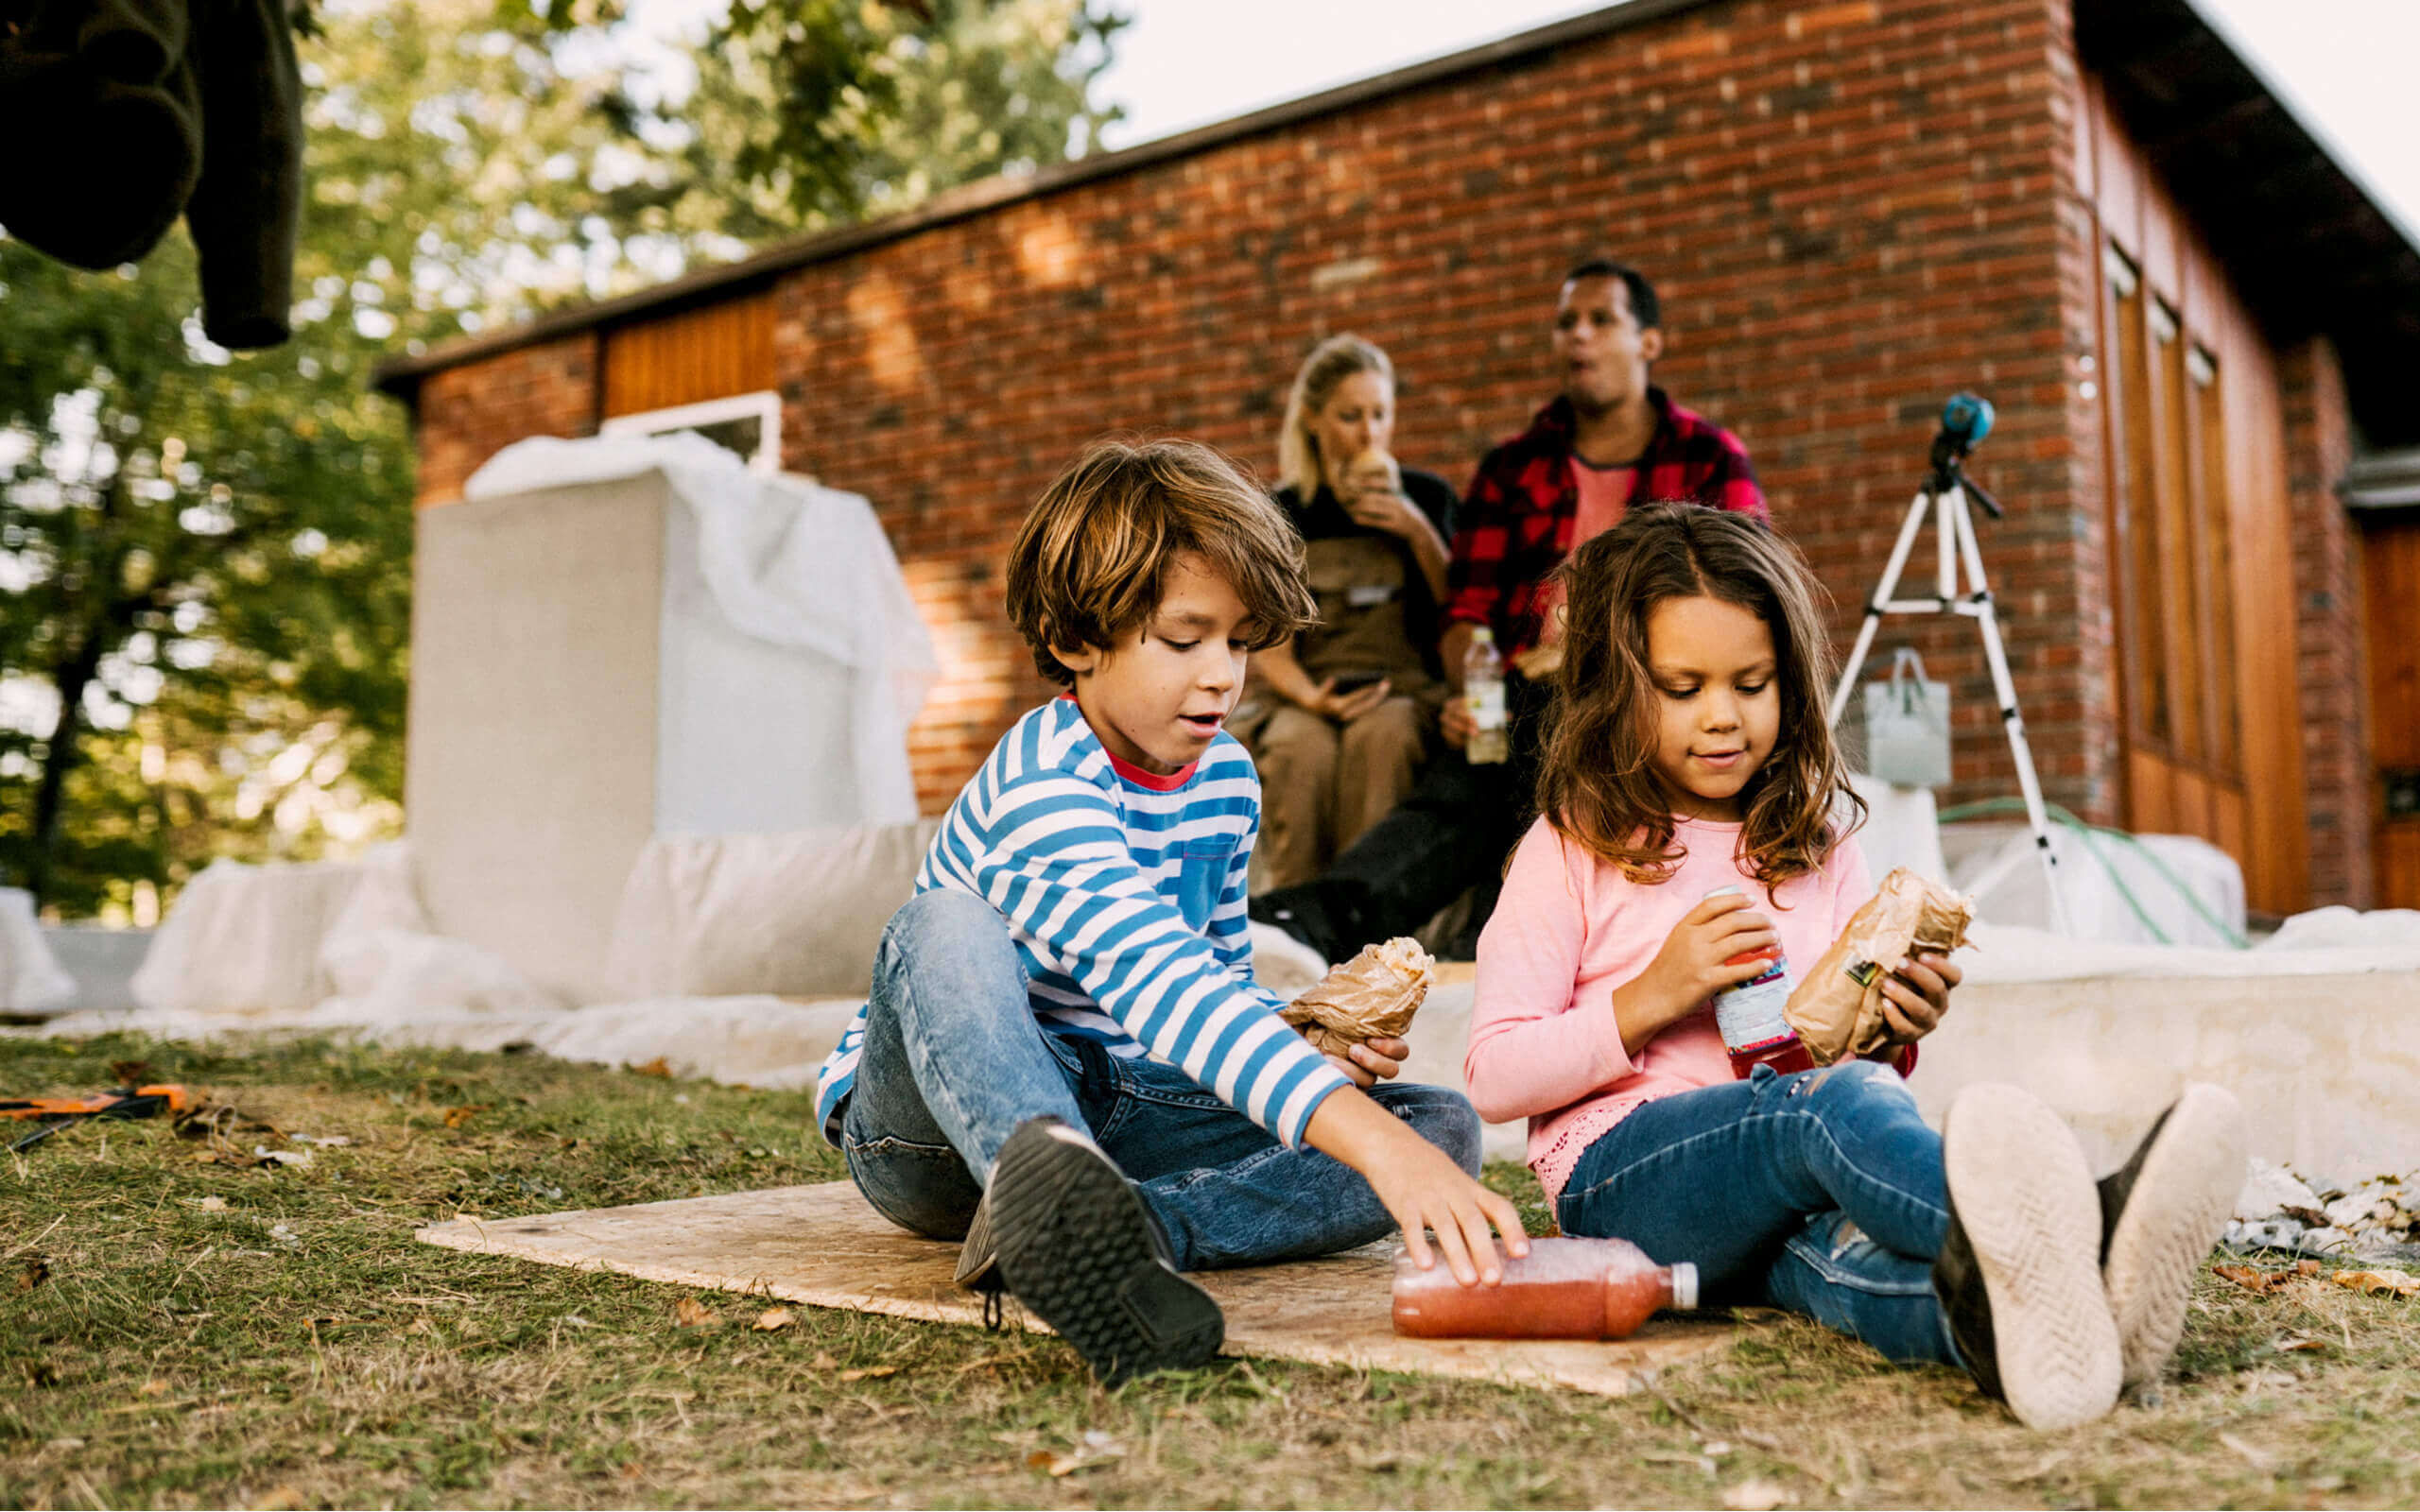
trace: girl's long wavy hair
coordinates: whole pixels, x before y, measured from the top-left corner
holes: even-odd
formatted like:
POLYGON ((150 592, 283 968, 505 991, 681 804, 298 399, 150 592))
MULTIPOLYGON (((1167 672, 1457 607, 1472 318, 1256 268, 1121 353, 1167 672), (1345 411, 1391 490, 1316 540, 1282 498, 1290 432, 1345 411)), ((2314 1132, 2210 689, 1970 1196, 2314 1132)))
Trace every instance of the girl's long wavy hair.
POLYGON ((1742 793, 1743 823, 1737 861, 1768 889, 1819 869, 1833 847, 1863 822, 1864 805, 1850 789, 1826 713, 1835 662, 1818 604, 1824 593, 1796 550, 1769 530, 1740 515, 1684 503, 1645 506, 1569 555, 1556 575, 1567 622, 1564 661, 1555 682, 1537 789, 1538 808, 1559 833, 1643 884, 1664 881, 1685 852, 1676 842, 1670 798, 1653 765, 1660 695, 1650 669, 1648 626, 1656 607, 1671 599, 1707 596, 1749 610, 1768 625, 1775 645, 1781 718, 1774 748, 1742 793))

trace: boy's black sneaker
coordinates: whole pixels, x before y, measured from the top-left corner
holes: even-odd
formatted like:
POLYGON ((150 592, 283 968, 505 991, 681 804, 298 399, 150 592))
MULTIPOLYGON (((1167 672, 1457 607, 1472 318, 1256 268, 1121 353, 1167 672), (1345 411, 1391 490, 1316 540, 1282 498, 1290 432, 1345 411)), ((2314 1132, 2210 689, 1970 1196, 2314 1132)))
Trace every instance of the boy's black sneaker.
POLYGON ((2245 1175, 2246 1137, 2242 1109, 2234 1095, 2213 1084, 2192 1083, 2160 1117, 2124 1165, 2100 1182, 2103 1280, 2122 1348, 2124 1384, 2133 1387, 2156 1381, 2179 1342, 2193 1278, 2223 1229, 2245 1175))
POLYGON ((2114 1406, 2120 1387, 2121 1354, 2099 1264, 2100 1208, 2094 1181, 2072 1132, 2045 1104, 2013 1085, 1978 1083, 1958 1094, 1944 1125, 1944 1160, 1950 1220, 1932 1280, 1962 1359, 1984 1394, 2004 1400, 2019 1420, 2035 1429, 2064 1428, 2102 1417, 2114 1406))
POLYGON ((980 1285, 986 1249, 996 1258, 996 1275, 1011 1294, 1077 1349, 1105 1387, 1151 1371, 1199 1366, 1216 1355, 1223 1341, 1223 1315, 1208 1294, 1175 1269, 1165 1241, 1139 1193, 1091 1138, 1056 1118, 1043 1117, 1020 1125, 1002 1147, 959 1265, 962 1283, 980 1285))

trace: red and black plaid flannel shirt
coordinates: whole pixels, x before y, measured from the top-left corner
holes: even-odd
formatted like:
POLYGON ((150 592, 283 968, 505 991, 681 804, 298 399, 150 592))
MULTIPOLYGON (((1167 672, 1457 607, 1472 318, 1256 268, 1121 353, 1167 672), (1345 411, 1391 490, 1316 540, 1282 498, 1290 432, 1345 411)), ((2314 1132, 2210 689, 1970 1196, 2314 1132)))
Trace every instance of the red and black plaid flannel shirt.
MULTIPOLYGON (((1579 493, 1571 455, 1575 421, 1569 402, 1560 397, 1540 412, 1526 433, 1492 450, 1479 465, 1461 511, 1452 548, 1445 619, 1491 626, 1507 659, 1533 644, 1544 583, 1574 545, 1579 493)), ((1637 461, 1628 506, 1682 498, 1748 515, 1770 525, 1769 511, 1743 445, 1734 435, 1670 401, 1660 388, 1650 388, 1651 401, 1660 415, 1655 433, 1637 461)))

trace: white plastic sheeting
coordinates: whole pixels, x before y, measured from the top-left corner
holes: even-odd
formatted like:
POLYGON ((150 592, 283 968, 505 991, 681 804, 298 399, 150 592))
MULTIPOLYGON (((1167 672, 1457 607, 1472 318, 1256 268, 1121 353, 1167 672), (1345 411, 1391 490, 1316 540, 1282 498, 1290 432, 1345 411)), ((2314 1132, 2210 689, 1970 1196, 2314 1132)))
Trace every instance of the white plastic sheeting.
POLYGON ((2038 929, 1979 920, 1968 932, 1974 949, 1958 954, 1968 983, 2014 983, 2150 977, 2257 978, 2420 971, 2420 910, 2382 910, 2366 913, 2332 906, 2290 918, 2273 935, 2247 951, 2222 947, 2165 947, 2126 940, 2070 939, 2038 929))
MULTIPOLYGON (((2198 837, 2156 833, 2123 837, 2097 832, 2087 834, 2055 821, 2049 828, 2068 936, 2080 942, 2102 941, 2198 948, 2229 946, 2242 936, 2247 919, 2241 868, 2224 851, 2198 837)), ((1975 895, 1979 918, 1998 924, 2046 930, 2053 927, 2049 889, 2031 833, 2024 824, 1975 823, 1945 826, 1939 841, 1948 859, 1951 885, 1975 895)))
POLYGON ((30 893, 19 888, 0 888, 0 1012, 32 1015, 49 1011, 68 1002, 75 995, 76 984, 43 939, 30 893))
POLYGON ((562 1007, 559 1001, 529 983, 500 956, 475 944, 432 933, 412 885, 407 847, 395 843, 376 849, 362 864, 360 880, 348 903, 319 943, 317 956, 331 994, 312 1009, 318 1019, 363 1026, 405 1025, 437 1015, 544 1014, 562 1007))
POLYGON ((219 860, 188 883, 162 925, 130 985, 137 1004, 146 1009, 173 1013, 247 1012, 279 1014, 305 1012, 330 990, 319 960, 320 944, 360 884, 364 868, 353 863, 249 865, 219 860))
POLYGON ((642 850, 625 884, 604 977, 622 998, 717 996, 759 993, 796 997, 865 996, 882 928, 913 893, 914 877, 938 821, 758 834, 657 837, 642 850))
POLYGON ((903 822, 916 816, 915 794, 906 752, 906 732, 937 673, 933 648, 882 527, 867 499, 790 475, 755 473, 735 454, 692 433, 655 437, 604 436, 573 440, 538 437, 508 446, 466 480, 464 497, 472 500, 662 472, 696 517, 699 575, 715 610, 739 634, 772 645, 803 649, 852 670, 850 726, 858 814, 871 822, 903 822))

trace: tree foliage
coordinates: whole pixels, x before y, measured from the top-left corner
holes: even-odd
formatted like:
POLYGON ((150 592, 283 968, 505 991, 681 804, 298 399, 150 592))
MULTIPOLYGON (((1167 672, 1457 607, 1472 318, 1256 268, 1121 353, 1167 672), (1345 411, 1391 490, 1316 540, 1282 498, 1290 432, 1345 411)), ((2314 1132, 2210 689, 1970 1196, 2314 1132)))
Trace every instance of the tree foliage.
POLYGON ((408 627, 412 454, 406 415, 368 387, 379 356, 659 282, 783 236, 900 207, 960 181, 1061 160, 1114 117, 1088 97, 1120 18, 1086 0, 742 0, 694 51, 647 49, 606 10, 495 0, 320 0, 301 51, 306 89, 306 183, 292 343, 266 353, 227 353, 200 337, 192 253, 178 232, 138 268, 89 274, 62 267, 0 232, 0 883, 29 885, 60 915, 145 916, 209 859, 309 858, 398 831, 408 627))

